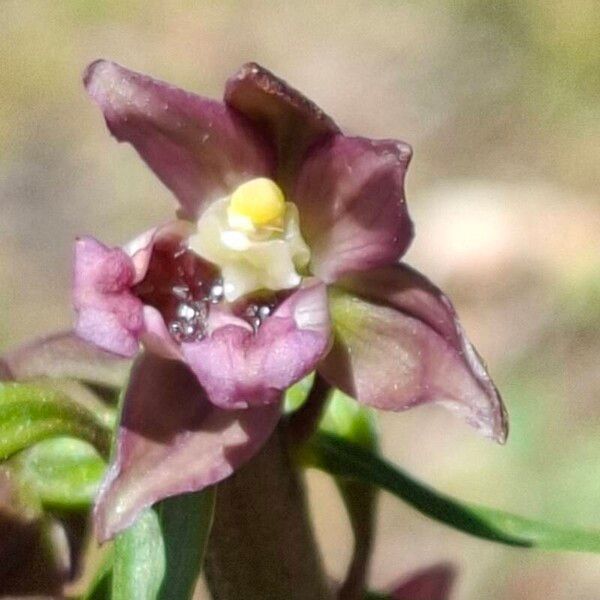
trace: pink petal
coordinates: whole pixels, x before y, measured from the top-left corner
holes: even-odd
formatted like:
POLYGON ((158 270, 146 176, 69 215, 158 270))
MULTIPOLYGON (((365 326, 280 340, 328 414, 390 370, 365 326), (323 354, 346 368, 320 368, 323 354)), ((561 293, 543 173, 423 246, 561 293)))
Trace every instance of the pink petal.
POLYGON ((75 330, 80 337, 100 347, 124 356, 133 356, 138 350, 140 341, 158 354, 167 358, 179 358, 181 354, 168 333, 164 320, 157 310, 143 304, 131 288, 145 278, 153 250, 157 241, 176 244, 189 235, 190 223, 178 219, 152 229, 140 235, 122 248, 109 248, 92 238, 82 238, 76 242, 73 294, 74 304, 77 315, 75 330))
POLYGON ((79 379, 99 384, 120 387, 125 383, 131 364, 130 360, 103 350, 81 339, 72 332, 62 332, 35 341, 8 353, 2 357, 6 369, 10 372, 11 378, 22 380, 44 377, 79 379))
POLYGON ((233 188, 247 180, 262 175, 269 176, 272 171, 271 149, 254 127, 243 117, 219 102, 200 97, 172 86, 126 69, 114 63, 101 60, 91 64, 85 72, 84 82, 89 93, 102 109, 109 129, 118 140, 130 142, 162 181, 177 197, 187 217, 196 217, 206 203, 229 194, 233 188))
POLYGON ((421 275, 405 265, 397 265, 346 278, 332 293, 330 302, 337 343, 319 370, 335 385, 364 403, 386 410, 402 410, 422 403, 435 401, 458 413, 483 434, 502 443, 507 436, 507 416, 501 399, 481 359, 466 337, 449 300, 442 292, 421 275))
POLYGON ((174 220, 146 231, 127 243, 123 248, 124 252, 131 257, 135 273, 133 283, 136 284, 140 282, 146 274, 154 246, 158 242, 171 242, 176 245, 182 240, 187 239, 194 230, 194 226, 187 221, 179 220, 174 220))
POLYGON ((278 402, 282 392, 314 369, 317 363, 328 351, 330 344, 330 326, 325 285, 316 280, 308 280, 305 285, 283 302, 271 316, 267 318, 255 335, 250 328, 234 324, 226 324, 214 330, 210 336, 200 342, 181 345, 183 354, 213 403, 224 408, 240 408, 278 402))
POLYGON ((329 284, 347 273, 366 270, 395 263, 409 246, 414 231, 407 210, 404 194, 404 178, 411 156, 411 148, 402 142, 387 140, 378 141, 337 135, 311 150, 300 170, 293 197, 300 211, 302 232, 311 250, 311 271, 329 284))
POLYGON ((97 499, 94 516, 98 538, 103 541, 129 526, 143 509, 166 497, 199 490, 223 480, 253 456, 268 439, 279 420, 280 412, 278 404, 241 411, 223 411, 210 403, 191 372, 180 362, 167 360, 150 354, 142 356, 134 367, 124 402, 115 460, 104 481, 97 499))
POLYGON ((339 131, 337 125, 316 105, 295 89, 266 69, 255 63, 249 63, 242 66, 240 70, 228 80, 225 92, 225 102, 245 115, 267 131, 274 141, 278 151, 279 172, 285 183, 296 170, 301 159, 310 145, 320 138, 339 131))
POLYGON ((125 356, 133 356, 139 348, 138 340, 143 328, 142 302, 129 291, 136 278, 134 265, 131 258, 120 248, 109 248, 89 236, 77 240, 75 250, 73 293, 73 302, 77 315, 75 331, 81 338, 106 350, 125 356))
POLYGON ((449 600, 452 586, 456 577, 456 572, 453 566, 448 564, 439 564, 422 570, 412 574, 394 586, 390 594, 391 598, 395 600, 449 600))

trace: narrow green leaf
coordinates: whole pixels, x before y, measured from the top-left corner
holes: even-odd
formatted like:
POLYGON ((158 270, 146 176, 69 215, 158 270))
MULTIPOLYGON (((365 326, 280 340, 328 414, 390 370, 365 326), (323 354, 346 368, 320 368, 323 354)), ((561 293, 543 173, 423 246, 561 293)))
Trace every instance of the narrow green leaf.
POLYGON ((105 464, 94 448, 86 442, 73 438, 53 438, 38 443, 18 455, 13 464, 19 476, 37 496, 44 507, 71 510, 75 510, 88 507, 92 504, 106 468, 105 464))
POLYGON ((600 531, 586 530, 557 526, 477 505, 466 503, 443 494, 417 481, 372 453, 332 435, 322 433, 314 436, 308 443, 300 458, 308 465, 316 467, 337 477, 345 477, 374 485, 386 490, 409 504, 423 514, 473 536, 509 545, 559 551, 572 551, 600 553, 600 531))
POLYGON ((141 514, 133 525, 114 539, 114 556, 112 580, 112 600, 154 600, 158 595, 165 572, 165 550, 158 517, 156 511, 148 509, 141 514))
POLYGON ((47 438, 62 436, 70 436, 83 439, 94 445, 104 457, 110 452, 111 432, 93 413, 74 402, 57 390, 29 384, 0 382, 0 429, 3 433, 0 437, 0 460, 6 459, 17 452, 47 438))
POLYGON ((207 543, 212 523, 215 501, 215 492, 213 487, 201 492, 186 494, 166 499, 159 503, 155 508, 157 512, 164 540, 166 555, 166 572, 158 598, 162 600, 184 600, 191 599, 202 568, 207 543))

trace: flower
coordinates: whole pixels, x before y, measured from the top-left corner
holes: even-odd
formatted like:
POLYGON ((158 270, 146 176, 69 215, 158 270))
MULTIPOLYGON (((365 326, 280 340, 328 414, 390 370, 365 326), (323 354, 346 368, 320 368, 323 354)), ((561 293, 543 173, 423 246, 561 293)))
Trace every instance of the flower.
POLYGON ((427 567, 409 575, 393 586, 389 596, 394 600, 448 600, 456 575, 456 570, 451 564, 445 563, 440 563, 432 566, 427 567))
POLYGON ((135 364, 125 399, 115 459, 96 503, 96 525, 103 540, 130 524, 141 509, 164 497, 205 487, 226 477, 260 449, 278 422, 283 391, 316 368, 328 382, 364 404, 399 411, 424 402, 440 402, 460 414, 487 436, 504 441, 507 419, 499 396, 482 362, 465 336, 448 299, 424 277, 399 261, 411 242, 413 230, 405 202, 404 179, 412 152, 406 143, 346 136, 317 106, 261 66, 247 63, 226 84, 224 103, 200 97, 102 60, 89 65, 84 79, 88 92, 102 110, 109 129, 118 140, 129 142, 179 201, 178 218, 143 234, 122 248, 110 248, 88 236, 76 241, 73 302, 77 313, 75 331, 81 338, 119 355, 134 356, 142 345, 146 352, 135 364))

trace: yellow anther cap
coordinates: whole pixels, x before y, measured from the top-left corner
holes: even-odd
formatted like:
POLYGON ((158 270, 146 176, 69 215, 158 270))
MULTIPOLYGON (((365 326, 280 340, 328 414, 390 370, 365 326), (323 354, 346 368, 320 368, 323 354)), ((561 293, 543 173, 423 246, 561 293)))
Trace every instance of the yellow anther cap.
POLYGON ((256 226, 263 226, 276 223, 282 218, 285 212, 285 197, 279 186, 271 179, 262 177, 253 179, 239 186, 230 197, 229 212, 236 216, 248 218, 256 226))

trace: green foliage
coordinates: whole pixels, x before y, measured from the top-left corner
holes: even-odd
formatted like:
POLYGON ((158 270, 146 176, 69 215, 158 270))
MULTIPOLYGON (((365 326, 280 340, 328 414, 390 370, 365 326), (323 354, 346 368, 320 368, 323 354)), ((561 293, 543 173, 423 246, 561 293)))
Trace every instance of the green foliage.
POLYGON ((447 496, 415 480, 376 455, 338 437, 322 433, 313 437, 305 449, 303 458, 306 463, 336 476, 370 484, 386 490, 406 502, 426 516, 474 536, 508 545, 559 551, 572 551, 600 553, 600 531, 586 530, 557 526, 486 507, 467 503, 447 496))
POLYGON ((101 455, 107 456, 110 448, 111 432, 93 413, 69 399, 66 395, 56 390, 38 385, 18 383, 0 383, 0 429, 2 433, 0 440, 0 461, 38 442, 51 437, 68 436, 80 438, 95 446, 101 455))
POLYGON ((158 517, 164 541, 166 560, 166 572, 158 596, 159 600, 182 599, 192 598, 193 592, 201 571, 205 552, 212 523, 216 495, 213 487, 201 492, 187 494, 165 499, 155 507, 158 517))
POLYGON ((72 438, 54 438, 40 442, 18 455, 12 464, 18 478, 37 496, 44 507, 70 510, 86 508, 91 505, 104 473, 106 465, 95 449, 84 441, 72 438))
POLYGON ((153 508, 146 509, 132 526, 114 539, 112 551, 102 565, 84 597, 84 600, 126 600, 133 598, 140 600, 184 600, 192 596, 201 571, 213 517, 216 492, 212 489, 168 498, 160 502, 153 508))
POLYGON ((151 509, 146 509, 132 526, 115 538, 112 579, 112 600, 147 600, 157 598, 166 569, 165 547, 157 513, 151 509))

